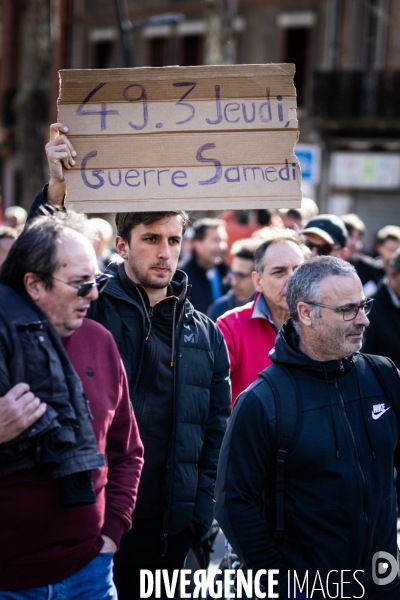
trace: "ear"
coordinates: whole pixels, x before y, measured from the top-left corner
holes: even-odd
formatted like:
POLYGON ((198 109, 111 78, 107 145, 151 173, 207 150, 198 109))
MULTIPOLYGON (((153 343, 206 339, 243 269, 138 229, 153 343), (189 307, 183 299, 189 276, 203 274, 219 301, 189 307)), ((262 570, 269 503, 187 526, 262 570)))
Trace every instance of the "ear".
POLYGON ((25 274, 23 279, 26 292, 31 298, 34 302, 38 301, 44 288, 44 284, 42 280, 35 274, 30 272, 25 274))
POLYGON ((346 260, 348 256, 348 249, 349 248, 345 247, 341 249, 339 253, 339 258, 343 259, 341 260, 346 260))
POLYGON ((297 309, 299 320, 303 325, 307 326, 311 326, 312 322, 312 311, 313 307, 308 304, 304 302, 299 302, 297 306, 297 309))
POLYGON ((259 274, 255 271, 253 271, 252 274, 252 279, 254 287, 257 292, 262 293, 263 291, 261 283, 261 278, 259 274))
POLYGON ((117 236, 116 239, 115 243, 116 249, 118 253, 123 259, 127 259, 128 255, 127 248, 129 248, 129 246, 128 242, 124 240, 121 236, 117 236))

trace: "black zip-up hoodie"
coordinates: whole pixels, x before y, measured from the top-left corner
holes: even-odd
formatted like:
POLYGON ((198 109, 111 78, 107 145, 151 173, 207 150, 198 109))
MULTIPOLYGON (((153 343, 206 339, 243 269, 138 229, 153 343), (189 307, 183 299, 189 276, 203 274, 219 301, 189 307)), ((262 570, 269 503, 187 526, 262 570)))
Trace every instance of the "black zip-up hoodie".
POLYGON ((272 361, 290 369, 298 387, 300 398, 300 429, 298 439, 286 462, 284 486, 285 531, 282 540, 274 540, 275 508, 276 417, 274 400, 269 383, 260 377, 237 401, 221 450, 216 491, 216 517, 236 552, 250 569, 280 569, 280 598, 286 598, 288 569, 303 578, 308 571, 310 593, 317 570, 325 587, 325 595, 315 590, 313 598, 329 597, 326 592, 326 582, 329 571, 336 570, 329 576, 331 597, 343 597, 393 600, 400 597, 399 578, 382 587, 372 582, 372 565, 374 553, 383 551, 397 557, 396 528, 396 498, 393 479, 393 465, 400 466, 399 427, 394 413, 371 369, 360 354, 356 353, 339 361, 318 362, 311 359, 299 349, 297 335, 290 320, 283 327, 270 354, 272 361), (346 583, 342 591, 334 583, 340 581, 341 571, 346 571, 342 577, 346 583), (376 407, 383 404, 379 413, 376 407))

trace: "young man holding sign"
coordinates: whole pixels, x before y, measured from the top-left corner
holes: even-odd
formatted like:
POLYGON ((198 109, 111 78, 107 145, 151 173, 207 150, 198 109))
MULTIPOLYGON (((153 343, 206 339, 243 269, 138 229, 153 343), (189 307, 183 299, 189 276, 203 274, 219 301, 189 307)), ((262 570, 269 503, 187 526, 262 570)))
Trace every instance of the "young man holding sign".
MULTIPOLYGON (((145 449, 145 464, 138 492, 138 501, 131 533, 123 538, 115 563, 115 579, 120 600, 140 597, 140 570, 177 569, 182 567, 192 541, 200 541, 211 525, 214 505, 214 488, 219 451, 225 429, 230 403, 229 360, 222 334, 208 318, 196 311, 187 299, 187 275, 176 270, 183 233, 187 223, 187 215, 182 211, 152 213, 120 213, 116 215, 117 234, 116 247, 124 263, 110 265, 106 271, 112 276, 107 295, 89 311, 88 316, 101 323, 113 334, 127 370, 131 397, 145 449)), ((55 210, 62 206, 66 188, 62 169, 74 167, 76 154, 66 135, 68 129, 59 123, 51 126, 51 140, 46 147, 50 171, 49 187, 37 197, 32 210, 55 210)))

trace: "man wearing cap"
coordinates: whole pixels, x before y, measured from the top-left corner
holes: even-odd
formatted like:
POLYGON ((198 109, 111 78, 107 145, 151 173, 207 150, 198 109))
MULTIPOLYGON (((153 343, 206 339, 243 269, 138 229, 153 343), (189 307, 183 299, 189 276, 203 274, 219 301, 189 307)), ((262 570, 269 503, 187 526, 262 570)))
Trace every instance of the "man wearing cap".
POLYGON ((322 214, 311 218, 303 231, 305 238, 305 244, 310 248, 312 257, 325 255, 334 256, 345 260, 347 256, 348 252, 346 245, 348 236, 346 228, 342 220, 334 214, 322 214))

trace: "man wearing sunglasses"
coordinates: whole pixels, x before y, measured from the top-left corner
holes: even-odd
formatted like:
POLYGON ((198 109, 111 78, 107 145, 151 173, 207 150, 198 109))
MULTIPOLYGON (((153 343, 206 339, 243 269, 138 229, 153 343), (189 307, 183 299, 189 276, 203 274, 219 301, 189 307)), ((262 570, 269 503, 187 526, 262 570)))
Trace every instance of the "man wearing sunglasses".
POLYGON ((270 356, 273 364, 262 372, 258 380, 241 395, 236 403, 221 450, 216 491, 216 518, 239 557, 254 572, 260 569, 277 569, 280 598, 364 598, 368 600, 397 600, 400 596, 400 580, 397 573, 396 500, 393 471, 400 466, 400 441, 398 420, 400 416, 400 383, 397 369, 383 358, 359 354, 373 301, 365 297, 361 282, 353 266, 337 257, 321 256, 310 259, 298 267, 288 282, 287 301, 291 317, 282 328, 270 356), (302 590, 293 592, 294 573, 302 590))
POLYGON ((112 578, 113 557, 122 536, 130 527, 143 460, 143 449, 131 409, 125 370, 111 334, 99 324, 84 318, 91 304, 108 283, 107 275, 96 276, 97 264, 94 250, 83 224, 66 216, 38 217, 27 225, 11 249, 0 271, 0 595, 3 600, 43 600, 53 597, 113 600, 117 597, 112 578))
POLYGON ((309 221, 303 231, 306 246, 310 249, 312 257, 317 256, 334 256, 346 260, 348 252, 346 245, 348 236, 346 228, 342 220, 337 216, 330 214, 322 214, 314 217, 309 221))
MULTIPOLYGON (((214 505, 214 491, 219 450, 225 430, 230 404, 229 360, 222 333, 210 319, 196 310, 187 298, 189 290, 187 274, 177 268, 183 234, 187 226, 188 216, 184 211, 117 213, 116 218, 117 233, 116 248, 124 262, 108 265, 107 272, 113 278, 97 302, 93 304, 87 316, 103 325, 112 333, 126 367, 131 398, 144 446, 144 464, 131 531, 124 535, 115 559, 114 577, 120 600, 130 600, 141 597, 141 571, 168 570, 170 581, 174 570, 182 568, 192 542, 199 543, 212 524, 214 505)), ((37 197, 32 210, 61 210, 66 189, 62 170, 73 165, 76 154, 65 134, 66 128, 59 123, 51 126, 51 140, 46 147, 51 176, 48 188, 37 197)), ((168 598, 170 594, 161 583, 161 598, 168 598)))

